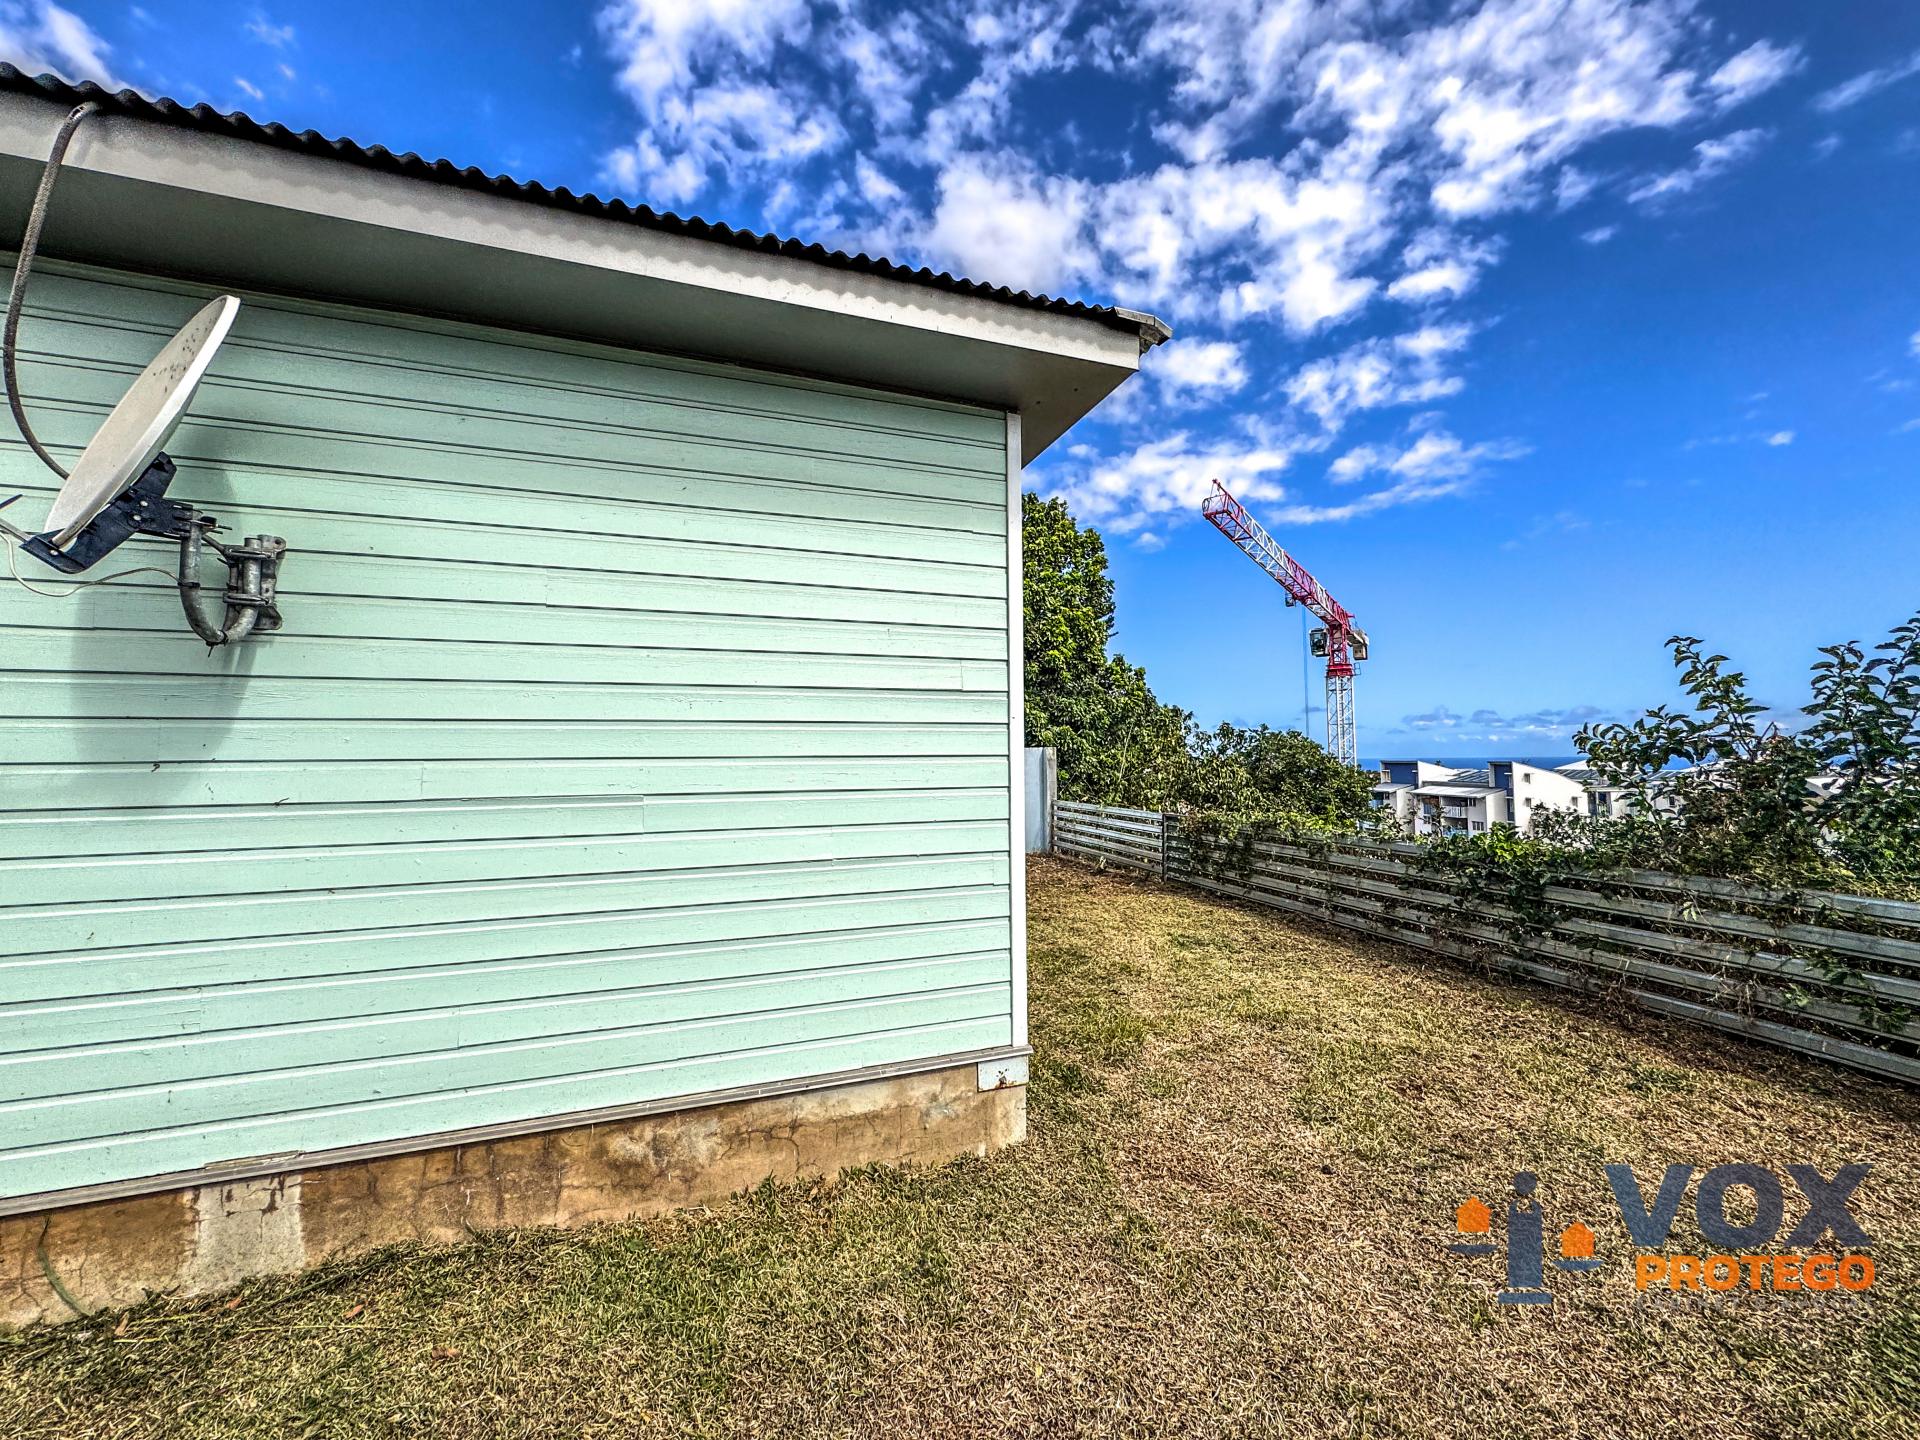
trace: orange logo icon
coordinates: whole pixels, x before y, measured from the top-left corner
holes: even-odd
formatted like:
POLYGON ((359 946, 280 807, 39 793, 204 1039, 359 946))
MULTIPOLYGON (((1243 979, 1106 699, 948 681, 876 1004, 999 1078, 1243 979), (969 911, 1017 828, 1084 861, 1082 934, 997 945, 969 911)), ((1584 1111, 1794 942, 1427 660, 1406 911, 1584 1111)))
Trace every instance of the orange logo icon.
MULTIPOLYGON (((1456 1208, 1456 1225, 1459 1232, 1466 1236, 1487 1236, 1491 1230, 1492 1216, 1490 1208, 1477 1197, 1470 1197, 1456 1208)), ((1465 1256, 1485 1256, 1495 1254, 1495 1247, 1488 1239, 1456 1241, 1448 1247, 1452 1253, 1465 1256)))

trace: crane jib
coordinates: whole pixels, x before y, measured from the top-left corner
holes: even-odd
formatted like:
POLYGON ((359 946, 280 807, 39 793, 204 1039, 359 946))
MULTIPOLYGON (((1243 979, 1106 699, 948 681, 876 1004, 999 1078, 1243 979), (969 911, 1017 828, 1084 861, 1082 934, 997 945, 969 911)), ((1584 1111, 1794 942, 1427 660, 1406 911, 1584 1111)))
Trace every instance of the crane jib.
POLYGON ((1325 629, 1313 632, 1310 652, 1326 659, 1328 752, 1349 765, 1356 764, 1357 743, 1353 707, 1355 663, 1368 658, 1369 636, 1355 624, 1353 616, 1259 524, 1217 479, 1201 507, 1206 518, 1282 586, 1291 602, 1298 603, 1323 622, 1325 629))

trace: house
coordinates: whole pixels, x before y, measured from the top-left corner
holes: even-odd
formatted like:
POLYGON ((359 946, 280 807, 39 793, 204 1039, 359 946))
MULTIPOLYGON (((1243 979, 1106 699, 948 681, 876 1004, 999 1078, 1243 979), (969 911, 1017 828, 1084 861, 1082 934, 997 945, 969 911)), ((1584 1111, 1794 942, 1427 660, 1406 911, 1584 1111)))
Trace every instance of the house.
MULTIPOLYGON (((227 532, 284 536, 279 631, 211 652, 183 628, 173 583, 146 575, 52 599, 0 584, 0 1074, 0 1319, 65 1314, 47 1272, 94 1305, 210 1287, 395 1240, 461 1237, 471 1225, 566 1224, 652 1212, 775 1178, 991 1150, 1023 1135, 1027 1045, 1021 802, 1020 473, 1169 335, 1152 316, 978 284, 214 113, 0 70, 0 224, 19 227, 62 118, 92 101, 56 186, 20 339, 22 393, 46 443, 70 459, 170 333, 218 292, 244 304, 169 452, 180 468, 171 493, 218 515, 227 532)), ((0 494, 44 514, 56 483, 8 427, 0 438, 0 494)))
POLYGON ((1629 814, 1633 807, 1631 797, 1619 787, 1607 781, 1583 761, 1558 767, 1559 772, 1578 784, 1586 795, 1582 813, 1593 817, 1614 818, 1629 814))
MULTIPOLYGON (((1561 767, 1562 772, 1579 782, 1587 792, 1587 814, 1602 816, 1623 816, 1634 812, 1643 803, 1651 813, 1672 815, 1679 811, 1683 803, 1682 794, 1673 783, 1684 776, 1712 778, 1727 762, 1717 758, 1699 762, 1689 767, 1670 769, 1650 779, 1643 802, 1625 789, 1605 780, 1592 770, 1578 764, 1561 767)), ((1830 800, 1846 782, 1844 774, 1836 770, 1824 770, 1808 777, 1806 787, 1809 803, 1817 805, 1830 800)))
POLYGON ((1536 815, 1547 810, 1584 814, 1586 791, 1578 780, 1557 770, 1536 766, 1519 761, 1493 761, 1491 767, 1491 780, 1506 796, 1506 820, 1525 834, 1533 830, 1536 815))
POLYGON ((1494 761, 1482 769, 1455 767, 1431 761, 1397 760, 1383 763, 1383 780, 1372 789, 1374 807, 1389 813, 1411 834, 1481 834, 1502 823, 1530 833, 1536 814, 1546 810, 1579 810, 1584 795, 1578 782, 1559 772, 1517 761, 1494 761))
POLYGON ((1415 794, 1420 787, 1441 782, 1460 773, 1458 768, 1436 762, 1413 760, 1391 760, 1384 762, 1381 772, 1382 779, 1371 791, 1373 805, 1376 810, 1385 812, 1406 829, 1412 830, 1417 806, 1415 794))
POLYGON ((1482 834, 1495 824, 1507 822, 1503 792, 1491 782, 1490 771, 1483 769, 1457 769, 1450 775, 1427 782, 1414 790, 1415 811, 1414 834, 1482 834))

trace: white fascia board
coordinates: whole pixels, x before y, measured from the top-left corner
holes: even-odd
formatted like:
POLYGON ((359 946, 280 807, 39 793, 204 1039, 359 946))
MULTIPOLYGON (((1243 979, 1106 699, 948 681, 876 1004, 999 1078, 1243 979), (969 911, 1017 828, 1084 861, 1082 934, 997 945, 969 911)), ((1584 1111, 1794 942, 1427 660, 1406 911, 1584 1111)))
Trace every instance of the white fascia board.
MULTIPOLYGON (((1165 336, 1165 327, 1142 315, 1140 334, 1087 318, 1042 311, 431 182, 243 140, 120 116, 95 116, 78 131, 57 188, 43 243, 51 255, 220 283, 755 365, 987 406, 1020 414, 1024 465, 1138 369, 1143 346, 1165 336)), ((23 220, 51 138, 65 107, 35 97, 0 93, 0 207, 23 220)))

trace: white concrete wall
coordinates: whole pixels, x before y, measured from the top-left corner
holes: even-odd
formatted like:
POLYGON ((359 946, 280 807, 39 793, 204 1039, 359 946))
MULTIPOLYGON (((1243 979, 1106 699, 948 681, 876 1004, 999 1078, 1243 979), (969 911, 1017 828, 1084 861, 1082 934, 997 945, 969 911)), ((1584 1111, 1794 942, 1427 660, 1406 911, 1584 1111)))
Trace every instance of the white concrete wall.
POLYGON ((1514 825, 1524 832, 1532 832, 1535 812, 1546 809, 1586 814, 1587 808, 1585 788, 1570 777, 1558 772, 1515 762, 1513 766, 1514 788, 1514 825))
POLYGON ((1052 747, 1027 747, 1024 752, 1025 796, 1025 847, 1027 853, 1047 853, 1051 847, 1052 807, 1057 795, 1057 753, 1052 747))

